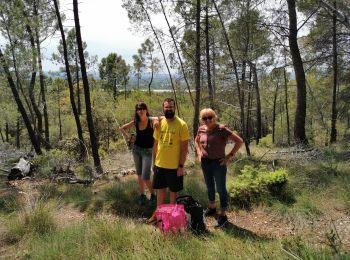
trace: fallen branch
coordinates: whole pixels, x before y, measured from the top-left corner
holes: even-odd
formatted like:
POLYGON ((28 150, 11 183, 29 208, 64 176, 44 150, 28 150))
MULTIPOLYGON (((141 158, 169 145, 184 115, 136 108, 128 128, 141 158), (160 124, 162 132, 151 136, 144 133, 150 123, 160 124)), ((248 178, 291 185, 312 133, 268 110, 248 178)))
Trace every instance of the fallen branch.
POLYGON ((20 158, 18 163, 12 168, 11 168, 10 172, 7 177, 8 177, 8 180, 12 180, 21 179, 25 177, 30 175, 32 171, 33 165, 31 162, 23 158, 20 158))

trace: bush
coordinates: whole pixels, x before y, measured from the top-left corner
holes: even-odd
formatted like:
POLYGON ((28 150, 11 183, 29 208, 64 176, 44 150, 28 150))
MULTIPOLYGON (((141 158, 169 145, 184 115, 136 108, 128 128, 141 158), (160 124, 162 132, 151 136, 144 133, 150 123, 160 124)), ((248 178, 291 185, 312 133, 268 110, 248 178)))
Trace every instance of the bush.
POLYGON ((264 197, 270 195, 277 195, 281 194, 288 180, 288 172, 284 169, 279 169, 275 171, 271 171, 267 170, 266 166, 253 167, 248 165, 241 171, 242 174, 237 177, 236 180, 228 183, 228 190, 230 198, 234 204, 245 207, 246 206, 250 207, 252 203, 258 202, 264 197))
POLYGON ((258 146, 260 147, 271 148, 272 146, 272 134, 269 134, 259 140, 259 142, 258 146))
POLYGON ((57 169, 63 166, 68 164, 68 165, 73 162, 71 156, 70 158, 69 154, 64 151, 59 150, 55 149, 53 149, 45 152, 41 155, 35 156, 32 162, 37 168, 36 167, 36 172, 43 176, 48 176, 50 175, 53 168, 57 168, 57 169))

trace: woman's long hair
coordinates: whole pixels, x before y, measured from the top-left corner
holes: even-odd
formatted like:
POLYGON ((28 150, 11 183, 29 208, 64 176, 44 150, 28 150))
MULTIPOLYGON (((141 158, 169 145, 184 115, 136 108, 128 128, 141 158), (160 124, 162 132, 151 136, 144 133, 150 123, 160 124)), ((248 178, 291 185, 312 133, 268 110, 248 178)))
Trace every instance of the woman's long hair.
POLYGON ((138 114, 137 113, 137 109, 140 108, 146 109, 146 116, 149 117, 150 115, 148 109, 148 108, 145 102, 141 101, 140 100, 137 104, 136 102, 135 109, 135 113, 134 117, 135 123, 139 122, 140 120, 140 118, 138 114))

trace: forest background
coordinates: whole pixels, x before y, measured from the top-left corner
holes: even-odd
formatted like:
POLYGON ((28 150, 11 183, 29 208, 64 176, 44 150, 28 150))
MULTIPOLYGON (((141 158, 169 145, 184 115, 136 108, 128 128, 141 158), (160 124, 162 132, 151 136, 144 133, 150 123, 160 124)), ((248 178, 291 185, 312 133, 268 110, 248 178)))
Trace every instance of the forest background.
MULTIPOLYGON (((206 248, 206 243, 222 242, 227 236, 257 258, 265 254, 273 256, 283 253, 284 257, 325 256, 346 257, 350 242, 346 238, 350 228, 349 205, 350 75, 349 61, 350 15, 349 3, 345 0, 227 1, 161 1, 124 0, 119 3, 127 12, 134 31, 145 37, 129 64, 117 49, 100 59, 93 53, 88 53, 79 18, 79 4, 76 0, 70 1, 71 8, 63 11, 58 0, 16 0, 0 2, 0 30, 4 41, 0 48, 0 129, 2 157, 1 167, 9 167, 20 151, 34 150, 35 176, 48 180, 60 169, 73 169, 76 175, 94 180, 93 187, 76 188, 49 183, 30 185, 30 210, 18 191, 25 187, 10 191, 4 181, 1 200, 4 231, 0 240, 6 253, 12 255, 17 244, 22 244, 20 255, 65 254, 48 248, 52 242, 43 250, 36 248, 49 232, 54 240, 66 235, 76 237, 87 225, 91 233, 100 232, 102 237, 108 226, 95 215, 112 212, 114 216, 139 216, 142 209, 133 207, 119 211, 120 207, 131 204, 135 193, 135 183, 130 180, 113 182, 112 172, 128 164, 127 143, 118 131, 120 125, 132 119, 136 101, 143 100, 148 104, 153 115, 162 115, 161 106, 163 98, 170 96, 176 101, 178 115, 188 123, 192 141, 200 124, 199 110, 210 106, 217 111, 220 121, 236 131, 244 140, 244 146, 230 168, 237 178, 228 183, 233 217, 239 216, 236 210, 258 210, 263 204, 266 219, 277 215, 280 224, 297 226, 300 220, 312 230, 316 218, 328 227, 320 236, 321 243, 311 236, 301 237, 297 231, 282 241, 279 232, 276 240, 258 236, 258 230, 251 233, 235 228, 223 234, 216 234, 203 243, 194 236, 189 239, 197 246, 206 248), (71 210, 78 208, 80 213, 88 212, 93 216, 69 231, 56 223, 48 213, 62 203, 71 210), (48 73, 44 66, 43 44, 54 35, 60 35, 59 45, 49 61, 57 63, 60 71, 48 73), (74 20, 74 27, 64 27, 66 14, 74 20), (46 215, 47 226, 37 232, 36 225, 43 222, 46 215), (45 236, 31 243, 27 237, 39 234, 45 236), (34 216, 32 229, 25 228, 34 216), (94 188, 98 183, 102 185, 98 192, 94 188), (260 249, 253 253, 256 243, 260 249), (78 203, 83 198, 88 202, 78 203), (327 207, 322 202, 326 197, 327 207), (255 240, 253 247, 248 242, 255 240)), ((187 164, 193 174, 189 179, 187 194, 195 195, 205 204, 205 194, 198 165, 191 150, 187 164)), ((111 242, 102 247, 95 245, 85 248, 90 256, 98 248, 96 256, 115 256, 114 247, 120 238, 111 234, 111 242)), ((181 246, 163 257, 183 256, 181 246)), ((138 257, 160 255, 156 249, 148 254, 142 251, 138 257)), ((135 239, 134 235, 123 229, 120 234, 135 239)), ((125 257, 135 249, 127 247, 123 252, 125 257)), ((220 254, 216 246, 208 255, 220 254)), ((146 228, 130 222, 144 232, 149 232, 146 228)), ((112 226, 119 230, 125 220, 112 226)), ((229 247, 229 253, 234 255, 237 248, 229 247)), ((89 245, 93 240, 92 236, 86 238, 89 245)))

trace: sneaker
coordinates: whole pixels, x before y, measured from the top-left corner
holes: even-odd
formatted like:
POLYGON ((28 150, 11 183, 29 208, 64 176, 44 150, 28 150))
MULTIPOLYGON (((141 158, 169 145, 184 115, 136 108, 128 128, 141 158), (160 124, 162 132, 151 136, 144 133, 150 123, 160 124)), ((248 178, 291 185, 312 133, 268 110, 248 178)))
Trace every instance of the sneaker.
POLYGON ((140 206, 144 206, 146 203, 147 198, 145 194, 141 194, 139 198, 138 203, 140 206))
POLYGON ((228 219, 226 215, 220 215, 217 220, 217 226, 216 224, 215 228, 219 228, 224 226, 228 221, 228 219))
POLYGON ((149 202, 149 206, 152 207, 156 206, 157 200, 157 198, 155 194, 151 194, 151 196, 149 202))
POLYGON ((149 219, 148 219, 146 223, 149 225, 152 225, 156 223, 157 221, 157 220, 156 216, 155 211, 149 219))
POLYGON ((216 215, 216 208, 207 208, 204 213, 205 216, 211 216, 216 215))

